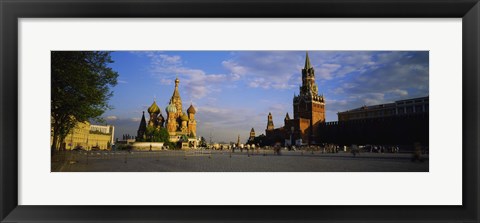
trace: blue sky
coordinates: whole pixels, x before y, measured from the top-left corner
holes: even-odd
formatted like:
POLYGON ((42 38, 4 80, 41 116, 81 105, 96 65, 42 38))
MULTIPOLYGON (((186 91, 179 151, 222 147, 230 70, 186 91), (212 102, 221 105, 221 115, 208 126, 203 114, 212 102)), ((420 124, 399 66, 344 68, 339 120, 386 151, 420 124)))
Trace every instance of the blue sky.
MULTIPOLYGON (((250 129, 253 127, 258 135, 265 132, 268 112, 272 113, 275 127, 281 127, 286 113, 293 117, 292 99, 294 94, 298 94, 301 83, 301 71, 305 62, 305 51, 119 51, 111 53, 115 62, 109 65, 119 73, 118 85, 112 88, 114 95, 109 102, 114 108, 103 115, 108 124, 116 125, 116 137, 121 138, 122 134, 136 135, 142 111, 146 111, 155 98, 165 116, 164 110, 173 92, 175 77, 180 79, 179 89, 185 110, 192 102, 197 110, 197 136, 203 136, 208 140, 212 135, 212 141, 236 142, 238 134, 244 142, 248 137, 250 129)), ((326 121, 337 121, 336 113, 365 105, 371 105, 391 102, 402 99, 427 96, 429 91, 429 51, 309 51, 309 56, 315 71, 319 93, 324 95, 326 102, 326 121)))

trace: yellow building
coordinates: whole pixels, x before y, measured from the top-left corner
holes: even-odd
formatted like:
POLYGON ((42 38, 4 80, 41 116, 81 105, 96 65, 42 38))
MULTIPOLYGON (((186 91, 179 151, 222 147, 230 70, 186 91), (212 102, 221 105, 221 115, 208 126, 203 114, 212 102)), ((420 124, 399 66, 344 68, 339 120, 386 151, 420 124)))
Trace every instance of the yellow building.
POLYGON ((114 142, 114 126, 108 125, 104 126, 100 125, 92 125, 88 122, 79 122, 71 131, 64 140, 63 144, 58 148, 64 148, 67 150, 71 150, 76 148, 80 148, 88 150, 96 149, 103 150, 110 150, 111 146, 114 142))

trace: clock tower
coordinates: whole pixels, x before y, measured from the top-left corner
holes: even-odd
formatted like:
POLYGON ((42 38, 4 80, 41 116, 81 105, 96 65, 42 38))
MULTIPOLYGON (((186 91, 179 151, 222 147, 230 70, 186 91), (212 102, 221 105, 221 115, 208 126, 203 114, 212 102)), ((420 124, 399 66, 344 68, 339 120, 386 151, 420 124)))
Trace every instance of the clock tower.
POLYGON ((294 114, 294 119, 307 119, 310 121, 308 129, 304 130, 308 137, 309 144, 315 143, 315 139, 319 137, 318 132, 319 124, 325 122, 325 103, 323 95, 318 95, 318 88, 315 82, 315 73, 314 69, 311 65, 309 57, 308 52, 306 54, 305 65, 302 71, 302 84, 300 87, 300 93, 298 96, 294 96, 293 100, 294 114))

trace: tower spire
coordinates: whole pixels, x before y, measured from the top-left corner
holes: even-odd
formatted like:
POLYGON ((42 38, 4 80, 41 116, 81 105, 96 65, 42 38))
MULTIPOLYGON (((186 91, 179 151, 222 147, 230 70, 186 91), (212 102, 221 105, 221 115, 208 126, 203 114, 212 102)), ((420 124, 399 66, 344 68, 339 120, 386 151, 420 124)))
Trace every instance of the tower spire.
POLYGON ((180 82, 180 81, 177 77, 175 80, 175 86, 173 94, 170 100, 170 103, 172 103, 176 106, 177 110, 177 112, 178 112, 180 116, 182 112, 182 102, 180 96, 178 87, 180 82))
POLYGON ((273 130, 274 128, 273 119, 271 113, 269 112, 267 120, 267 130, 273 130))
POLYGON ((175 89, 178 89, 179 82, 180 82, 178 78, 179 77, 176 77, 175 82, 175 89))
POLYGON ((145 111, 142 111, 142 116, 141 121, 139 127, 137 131, 137 139, 143 139, 144 137, 145 132, 146 130, 146 126, 145 111))
POLYGON ((310 60, 309 59, 308 52, 307 50, 306 55, 305 65, 304 69, 308 69, 311 68, 310 60))

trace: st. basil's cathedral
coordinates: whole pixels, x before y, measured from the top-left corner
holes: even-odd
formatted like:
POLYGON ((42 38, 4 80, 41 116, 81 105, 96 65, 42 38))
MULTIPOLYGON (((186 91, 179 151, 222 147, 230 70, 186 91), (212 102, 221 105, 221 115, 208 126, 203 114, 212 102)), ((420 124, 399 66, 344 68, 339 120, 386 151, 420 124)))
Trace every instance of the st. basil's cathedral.
POLYGON ((196 110, 192 104, 188 108, 185 113, 182 108, 182 102, 178 88, 180 80, 176 77, 174 91, 168 105, 165 110, 167 116, 165 120, 160 108, 154 99, 152 104, 148 109, 149 117, 148 124, 146 121, 144 111, 143 113, 137 133, 137 141, 143 141, 147 139, 146 132, 147 126, 156 128, 159 130, 162 128, 166 128, 168 132, 170 142, 182 142, 182 147, 187 146, 183 143, 188 143, 188 147, 196 147, 197 142, 196 137, 196 127, 197 123, 195 119, 196 110))

